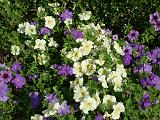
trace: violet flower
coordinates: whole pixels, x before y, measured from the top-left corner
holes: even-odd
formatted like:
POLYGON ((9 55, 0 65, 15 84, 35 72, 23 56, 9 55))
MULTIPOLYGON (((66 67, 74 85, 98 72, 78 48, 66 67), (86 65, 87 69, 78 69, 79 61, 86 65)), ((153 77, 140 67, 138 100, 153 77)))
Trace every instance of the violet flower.
POLYGON ((75 29, 72 29, 71 32, 72 37, 76 40, 76 39, 81 38, 82 38, 83 35, 82 32, 75 29))
POLYGON ((118 41, 118 35, 116 34, 112 36, 112 40, 116 41, 117 39, 118 41))
POLYGON ((50 29, 47 27, 42 27, 41 29, 40 27, 39 35, 46 35, 50 36, 50 29))
POLYGON ((47 94, 45 97, 45 98, 49 103, 53 103, 53 104, 59 101, 57 97, 54 93, 50 94, 47 94))
POLYGON ((131 47, 128 45, 127 45, 123 47, 123 55, 128 55, 126 54, 131 55, 132 55, 132 47, 131 47))
POLYGON ((9 90, 7 84, 3 83, 5 82, 0 82, 0 101, 3 101, 4 102, 8 100, 7 93, 8 95, 9 90))
POLYGON ((150 14, 149 18, 150 17, 149 23, 150 22, 152 24, 158 24, 156 23, 160 22, 160 16, 158 12, 154 12, 156 13, 150 14))
POLYGON ((95 116, 94 120, 103 120, 103 116, 100 114, 99 114, 95 116))
POLYGON ((127 35, 128 39, 132 41, 138 38, 139 34, 139 32, 134 30, 131 30, 129 34, 127 35))
POLYGON ((58 110, 57 110, 59 115, 61 116, 68 115, 70 112, 70 106, 67 105, 67 101, 64 101, 60 106, 58 110))
POLYGON ((7 70, 3 70, 5 71, 0 71, 0 82, 2 82, 6 83, 10 82, 12 78, 12 74, 11 71, 7 70))
POLYGON ((12 80, 13 81, 11 81, 16 88, 22 88, 25 84, 26 81, 24 77, 23 78, 21 74, 16 74, 12 80))
POLYGON ((16 62, 12 64, 11 69, 13 72, 16 72, 22 69, 22 66, 20 62, 16 62))
POLYGON ((130 64, 132 60, 132 59, 131 55, 127 54, 123 56, 123 64, 126 65, 130 65, 130 64))
POLYGON ((61 14, 60 17, 62 21, 65 21, 67 18, 70 19, 72 18, 73 14, 72 12, 68 10, 64 10, 61 14))
POLYGON ((40 103, 40 99, 39 92, 31 92, 30 94, 29 92, 30 104, 30 108, 33 109, 37 108, 38 107, 40 103))
POLYGON ((149 107, 151 106, 150 98, 149 94, 144 94, 142 97, 142 98, 140 102, 140 106, 142 110, 144 110, 149 107))

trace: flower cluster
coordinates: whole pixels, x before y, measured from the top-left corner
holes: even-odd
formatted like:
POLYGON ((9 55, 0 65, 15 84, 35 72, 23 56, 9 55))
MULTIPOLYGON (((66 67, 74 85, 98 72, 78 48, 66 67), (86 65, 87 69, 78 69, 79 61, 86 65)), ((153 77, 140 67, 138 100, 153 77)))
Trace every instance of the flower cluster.
POLYGON ((19 70, 23 69, 22 68, 22 67, 20 62, 16 62, 12 64, 10 68, 6 66, 1 64, 0 67, 1 65, 0 74, 0 90, 1 88, 0 93, 0 101, 4 101, 4 102, 8 100, 8 96, 7 95, 9 91, 8 84, 12 83, 13 84, 15 88, 22 88, 24 86, 26 81, 24 77, 20 74, 19 75, 19 70))

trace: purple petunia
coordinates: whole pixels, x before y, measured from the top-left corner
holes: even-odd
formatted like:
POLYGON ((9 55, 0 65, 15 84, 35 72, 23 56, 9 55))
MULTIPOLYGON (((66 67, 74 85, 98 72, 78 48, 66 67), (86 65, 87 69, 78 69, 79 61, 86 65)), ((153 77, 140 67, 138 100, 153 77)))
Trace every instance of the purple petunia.
POLYGON ((150 64, 146 63, 144 64, 142 64, 137 67, 133 68, 133 70, 134 74, 143 73, 143 72, 148 73, 152 73, 152 66, 150 64))
POLYGON ((158 24, 156 23, 160 22, 160 14, 158 12, 154 12, 156 13, 150 14, 150 18, 149 22, 152 24, 158 24))
POLYGON ((42 27, 41 29, 40 27, 39 35, 46 35, 50 36, 50 29, 47 27, 42 27))
POLYGON ((139 34, 139 32, 134 30, 131 30, 127 36, 129 40, 133 41, 134 40, 138 38, 139 34))
POLYGON ((36 23, 38 22, 34 21, 29 24, 36 26, 38 24, 36 23))
POLYGON ((47 94, 45 97, 45 98, 49 103, 53 103, 53 104, 59 101, 57 97, 54 93, 50 94, 47 94))
POLYGON ((8 100, 7 93, 8 95, 9 90, 7 84, 3 83, 5 82, 0 82, 0 101, 3 101, 4 102, 8 100))
POLYGON ((23 78, 21 74, 16 74, 12 80, 13 81, 11 81, 16 88, 22 88, 25 84, 26 81, 24 77, 23 78))
POLYGON ((116 41, 117 39, 118 41, 118 35, 116 34, 112 36, 112 40, 116 41))
POLYGON ((70 106, 67 105, 67 101, 64 101, 60 106, 58 110, 57 110, 59 115, 61 116, 68 115, 70 112, 70 106))
POLYGON ((12 78, 12 74, 11 71, 7 70, 3 70, 5 71, 1 71, 0 74, 0 82, 2 82, 6 83, 10 82, 12 78))
POLYGON ((71 34, 72 36, 75 40, 79 38, 82 38, 83 35, 82 32, 77 30, 73 28, 71 31, 71 34))
POLYGON ((146 108, 151 106, 150 98, 149 94, 144 94, 142 97, 141 101, 140 102, 140 106, 142 110, 145 110, 146 108))
POLYGON ((30 104, 30 108, 33 109, 37 108, 39 106, 40 102, 40 97, 39 92, 31 92, 30 94, 29 92, 30 104))
POLYGON ((131 47, 128 45, 127 45, 123 47, 123 55, 128 55, 126 54, 130 55, 128 54, 132 55, 132 47, 131 47))
POLYGON ((72 12, 68 10, 64 10, 61 14, 60 17, 62 21, 65 21, 67 18, 70 19, 72 18, 73 14, 72 12))
POLYGON ((107 29, 104 29, 105 33, 109 35, 112 35, 112 29, 111 31, 108 27, 107 29))
POLYGON ((103 116, 100 114, 99 114, 95 116, 94 120, 103 120, 103 116))
POLYGON ((150 14, 150 20, 149 21, 153 26, 155 30, 155 31, 159 31, 160 29, 160 14, 158 12, 154 12, 156 13, 150 14))
POLYGON ((59 75, 64 76, 69 76, 73 75, 73 72, 72 67, 68 66, 70 65, 66 65, 60 66, 62 65, 55 65, 57 64, 51 66, 52 69, 56 69, 57 70, 59 75))
POLYGON ((153 73, 147 77, 140 80, 140 83, 144 88, 148 86, 152 87, 155 86, 159 91, 160 89, 160 77, 156 75, 153 73))
POLYGON ((130 64, 132 60, 132 56, 128 54, 127 54, 123 56, 123 64, 126 65, 130 65, 130 64))
POLYGON ((16 72, 22 69, 22 66, 20 62, 16 62, 11 65, 11 70, 14 72, 16 72))

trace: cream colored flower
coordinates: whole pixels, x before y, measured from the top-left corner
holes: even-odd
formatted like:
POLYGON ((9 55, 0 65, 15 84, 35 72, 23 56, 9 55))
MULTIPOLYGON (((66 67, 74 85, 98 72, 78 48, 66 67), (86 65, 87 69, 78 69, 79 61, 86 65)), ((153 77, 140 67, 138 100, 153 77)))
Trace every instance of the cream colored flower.
POLYGON ((80 48, 81 52, 82 52, 83 56, 88 55, 93 47, 93 44, 95 44, 91 41, 84 41, 83 40, 82 45, 80 48))
POLYGON ((23 23, 18 25, 19 29, 18 27, 17 32, 22 33, 26 32, 25 31, 26 23, 23 23))
POLYGON ((56 48, 60 45, 55 41, 54 41, 52 37, 51 39, 50 37, 48 46, 52 47, 52 46, 56 48))
POLYGON ((25 28, 25 34, 27 35, 36 34, 36 26, 32 25, 30 25, 27 21, 25 28))
POLYGON ((46 41, 42 39, 43 40, 38 39, 34 42, 36 42, 36 46, 35 44, 34 49, 41 49, 39 50, 45 51, 46 43, 46 41))
POLYGON ((98 71, 98 75, 105 75, 109 72, 112 70, 106 68, 106 67, 101 68, 103 67, 101 67, 98 71))
POLYGON ((45 117, 49 117, 56 114, 58 109, 59 109, 60 105, 59 102, 57 102, 53 104, 49 104, 48 109, 46 109, 46 110, 41 113, 43 113, 45 117))
POLYGON ((116 97, 114 96, 109 95, 105 95, 103 98, 103 104, 108 105, 113 105, 111 104, 116 103, 116 97))
POLYGON ((116 105, 113 105, 113 108, 114 110, 111 114, 112 119, 119 119, 120 117, 120 113, 125 111, 125 108, 122 102, 120 102, 116 105))
POLYGON ((73 75, 74 73, 76 77, 80 77, 83 76, 83 72, 82 72, 80 63, 79 62, 75 62, 73 65, 73 75))
POLYGON ((122 78, 120 76, 119 78, 113 79, 114 87, 114 91, 117 92, 121 92, 122 90, 121 85, 122 87, 122 78))
POLYGON ((53 18, 50 16, 46 16, 45 19, 45 27, 47 27, 51 29, 53 29, 53 28, 56 24, 55 18, 53 18))
POLYGON ((38 114, 33 115, 35 116, 31 116, 31 120, 43 120, 43 116, 38 114))
POLYGON ((64 22, 67 26, 72 24, 72 19, 66 18, 64 22))
POLYGON ((97 108, 95 99, 90 97, 88 97, 84 99, 80 104, 80 109, 86 114, 88 114, 88 111, 92 111, 96 109, 97 108))
POLYGON ((38 13, 41 13, 45 11, 46 10, 42 7, 38 7, 38 13))
POLYGON ((107 81, 106 80, 106 76, 104 75, 100 75, 99 77, 98 75, 98 79, 102 84, 103 88, 108 88, 107 81))
POLYGON ((82 72, 86 74, 87 75, 91 75, 95 72, 96 68, 96 65, 94 64, 92 59, 85 59, 87 60, 83 60, 81 63, 81 66, 82 72))
POLYGON ((124 70, 124 65, 122 64, 117 64, 116 69, 116 73, 120 75, 125 78, 126 76, 127 78, 127 74, 125 68, 124 70))
POLYGON ((15 55, 19 55, 20 53, 20 47, 16 45, 12 45, 11 48, 11 54, 15 55))
POLYGON ((123 51, 121 47, 120 47, 116 41, 114 41, 114 47, 117 53, 120 53, 118 54, 122 55, 123 51))
POLYGON ((81 78, 77 78, 73 81, 70 81, 70 87, 72 88, 75 87, 73 88, 80 87, 83 85, 83 77, 81 78))
POLYGON ((108 118, 112 116, 106 111, 103 116, 104 120, 106 117, 108 118))
POLYGON ((91 11, 86 11, 78 15, 80 19, 81 20, 85 20, 85 21, 90 19, 91 15, 91 11))
POLYGON ((73 97, 76 102, 81 102, 84 98, 89 96, 89 92, 88 92, 86 87, 84 86, 81 87, 77 86, 74 90, 74 97, 73 97))
POLYGON ((72 49, 67 55, 67 58, 69 58, 73 60, 74 61, 78 61, 82 56, 82 52, 77 48, 72 49))
POLYGON ((38 54, 37 60, 38 59, 40 65, 42 65, 46 63, 47 61, 47 57, 43 54, 38 54))
POLYGON ((103 59, 98 59, 94 61, 96 62, 95 63, 101 66, 103 66, 105 62, 103 59))
POLYGON ((99 92, 95 92, 97 93, 91 97, 94 98, 96 102, 96 106, 97 106, 101 103, 99 95, 99 92))

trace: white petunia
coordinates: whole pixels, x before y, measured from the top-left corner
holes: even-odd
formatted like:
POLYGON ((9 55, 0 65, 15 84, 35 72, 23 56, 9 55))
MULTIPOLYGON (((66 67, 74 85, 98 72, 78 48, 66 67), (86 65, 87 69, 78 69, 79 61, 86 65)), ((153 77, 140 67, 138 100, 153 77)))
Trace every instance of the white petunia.
POLYGON ((88 60, 83 60, 81 63, 82 72, 86 74, 87 75, 91 75, 95 72, 96 68, 96 65, 94 64, 92 59, 86 59, 88 60))
POLYGON ((121 85, 122 87, 122 78, 120 76, 119 78, 113 79, 114 87, 114 91, 117 92, 121 92, 122 90, 121 85))
POLYGON ((25 28, 25 34, 27 35, 36 34, 36 26, 32 25, 27 22, 25 28))
POLYGON ((70 81, 70 87, 73 88, 74 87, 75 88, 80 86, 80 88, 83 84, 83 77, 81 78, 77 78, 73 81, 70 81))
POLYGON ((46 16, 45 19, 45 27, 47 27, 51 29, 53 29, 53 28, 56 24, 55 18, 53 18, 50 16, 46 16))
POLYGON ((72 19, 68 18, 66 18, 64 22, 67 26, 72 24, 72 19))
POLYGON ((99 95, 99 92, 95 92, 97 93, 91 97, 94 98, 96 102, 96 106, 97 106, 101 103, 99 95))
POLYGON ((80 63, 79 62, 75 62, 73 65, 73 75, 74 73, 76 77, 80 77, 83 76, 83 72, 82 72, 80 63))
POLYGON ((18 25, 19 29, 18 27, 17 32, 22 33, 26 32, 25 31, 26 23, 23 23, 18 25))
POLYGON ((82 52, 77 48, 72 49, 67 55, 67 58, 69 58, 73 60, 74 61, 78 61, 82 56, 82 52))
POLYGON ((43 40, 38 39, 34 42, 36 42, 36 46, 35 44, 34 49, 41 49, 39 50, 45 51, 46 43, 46 41, 42 39, 43 40))
POLYGON ((43 113, 45 117, 49 117, 56 114, 58 109, 59 109, 60 105, 59 102, 57 102, 53 104, 49 104, 48 109, 46 109, 46 110, 41 113, 43 113))
POLYGON ((48 46, 52 47, 52 46, 56 48, 60 45, 55 41, 54 41, 52 37, 51 39, 50 37, 48 46))
POLYGON ((108 119, 111 115, 106 111, 103 116, 104 120, 107 116, 108 119))
POLYGON ((90 97, 90 96, 86 98, 80 103, 80 109, 86 114, 88 114, 88 111, 92 111, 96 109, 97 108, 95 99, 90 97))
POLYGON ((95 63, 101 66, 103 66, 105 62, 103 59, 98 59, 94 61, 96 62, 95 63))
POLYGON ((113 105, 111 104, 116 103, 116 97, 111 95, 104 95, 103 100, 103 104, 108 105, 113 105))
POLYGON ((85 21, 90 19, 91 15, 91 11, 86 11, 78 15, 80 19, 81 20, 85 20, 85 21))
POLYGON ((114 110, 111 114, 112 119, 119 119, 120 117, 120 113, 125 111, 125 108, 122 102, 117 103, 119 104, 113 105, 113 108, 114 110))
POLYGON ((43 54, 38 54, 38 57, 37 58, 40 65, 42 65, 46 63, 47 61, 47 57, 43 54))
POLYGON ((76 102, 81 102, 84 98, 89 96, 89 92, 88 92, 86 87, 84 86, 81 87, 77 86, 74 90, 74 97, 73 97, 76 102))
POLYGON ((11 54, 15 55, 19 55, 20 53, 20 47, 16 45, 12 45, 11 48, 11 54))
POLYGON ((82 45, 80 48, 81 52, 82 52, 83 56, 88 55, 93 47, 93 44, 95 44, 91 41, 84 41, 83 40, 82 45))
POLYGON ((38 114, 33 115, 35 116, 31 116, 31 120, 43 120, 43 116, 38 114))
POLYGON ((120 75, 125 78, 127 75, 125 68, 124 70, 124 65, 122 64, 117 64, 116 69, 116 73, 120 75))
POLYGON ((100 75, 102 76, 98 76, 98 80, 102 83, 103 88, 108 88, 107 81, 106 80, 106 76, 104 75, 100 75))
POLYGON ((116 41, 114 41, 114 47, 117 53, 120 53, 118 54, 122 55, 123 51, 121 47, 120 47, 116 41))
POLYGON ((42 7, 38 7, 38 13, 41 13, 45 11, 46 10, 42 7))
POLYGON ((105 68, 107 67, 102 68, 102 66, 98 71, 98 75, 105 75, 109 72, 112 70, 105 68))

